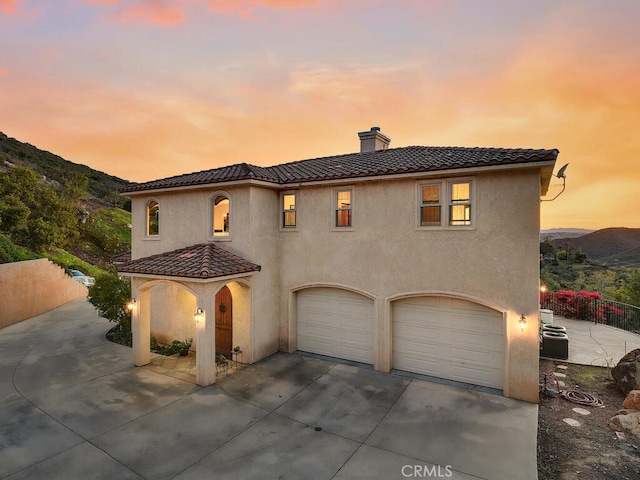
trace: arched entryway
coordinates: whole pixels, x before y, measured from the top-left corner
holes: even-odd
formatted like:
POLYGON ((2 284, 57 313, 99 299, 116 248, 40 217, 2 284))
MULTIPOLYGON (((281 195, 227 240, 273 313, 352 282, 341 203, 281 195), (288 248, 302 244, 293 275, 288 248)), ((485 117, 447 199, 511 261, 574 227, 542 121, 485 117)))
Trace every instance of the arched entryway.
POLYGON ((221 354, 230 359, 233 346, 233 297, 229 288, 225 285, 217 293, 215 299, 215 318, 216 354, 221 354))

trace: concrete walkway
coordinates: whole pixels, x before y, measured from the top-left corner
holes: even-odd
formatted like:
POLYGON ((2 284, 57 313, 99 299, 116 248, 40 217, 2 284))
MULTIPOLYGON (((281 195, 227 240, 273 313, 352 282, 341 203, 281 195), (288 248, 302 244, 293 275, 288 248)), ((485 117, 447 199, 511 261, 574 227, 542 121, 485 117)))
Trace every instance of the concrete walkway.
POLYGON ((614 367, 625 354, 640 347, 640 336, 620 329, 582 320, 574 320, 555 316, 553 325, 566 326, 569 339, 569 355, 568 362, 577 364, 614 367))
POLYGON ((0 479, 247 479, 402 479, 406 478, 501 479, 536 479, 537 405, 496 396, 293 354, 276 354, 218 380, 217 384, 203 389, 184 378, 168 375, 159 366, 133 367, 131 349, 107 342, 104 335, 111 325, 98 316, 86 301, 78 299, 48 313, 0 330, 0 479))

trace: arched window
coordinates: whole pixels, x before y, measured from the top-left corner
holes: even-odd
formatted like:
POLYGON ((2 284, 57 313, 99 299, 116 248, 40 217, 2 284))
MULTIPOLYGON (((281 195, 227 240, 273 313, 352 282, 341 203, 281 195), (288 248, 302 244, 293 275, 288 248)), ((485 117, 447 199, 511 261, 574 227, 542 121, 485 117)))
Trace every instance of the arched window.
POLYGON ((229 222, 230 202, 227 196, 221 194, 219 195, 215 195, 212 200, 212 209, 213 217, 212 222, 213 226, 212 233, 214 237, 229 237, 229 222))
POLYGON ((146 232, 147 236, 155 236, 159 235, 159 202, 152 200, 147 203, 146 214, 146 232))

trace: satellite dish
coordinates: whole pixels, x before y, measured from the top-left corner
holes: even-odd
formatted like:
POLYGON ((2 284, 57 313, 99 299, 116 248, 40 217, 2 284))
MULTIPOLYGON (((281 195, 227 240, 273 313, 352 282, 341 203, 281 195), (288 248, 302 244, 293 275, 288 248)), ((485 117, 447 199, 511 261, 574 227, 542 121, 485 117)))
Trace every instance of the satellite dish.
POLYGON ((566 177, 565 172, 569 164, 568 163, 563 166, 562 166, 558 172, 555 176, 563 180, 562 188, 560 192, 552 198, 550 199, 541 199, 542 202, 545 202, 552 201, 559 197, 564 191, 566 187, 566 177))
POLYGON ((568 163, 561 167, 561 168, 556 175, 557 178, 566 178, 565 171, 569 164, 568 163))

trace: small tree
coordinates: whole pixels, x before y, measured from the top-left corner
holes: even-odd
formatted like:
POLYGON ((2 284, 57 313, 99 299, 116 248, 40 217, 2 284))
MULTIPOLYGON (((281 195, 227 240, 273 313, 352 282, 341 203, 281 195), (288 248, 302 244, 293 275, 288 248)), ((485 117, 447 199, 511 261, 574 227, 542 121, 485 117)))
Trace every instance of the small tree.
POLYGON ((131 345, 131 313, 127 310, 126 306, 131 297, 131 288, 130 279, 126 277, 120 278, 114 274, 107 274, 99 276, 96 280, 95 285, 89 288, 88 300, 97 310, 100 315, 110 321, 118 323, 118 328, 116 328, 114 334, 111 339, 120 343, 131 345))
POLYGON ((623 301, 632 305, 640 306, 640 269, 634 269, 628 276, 626 280, 622 289, 623 301))

